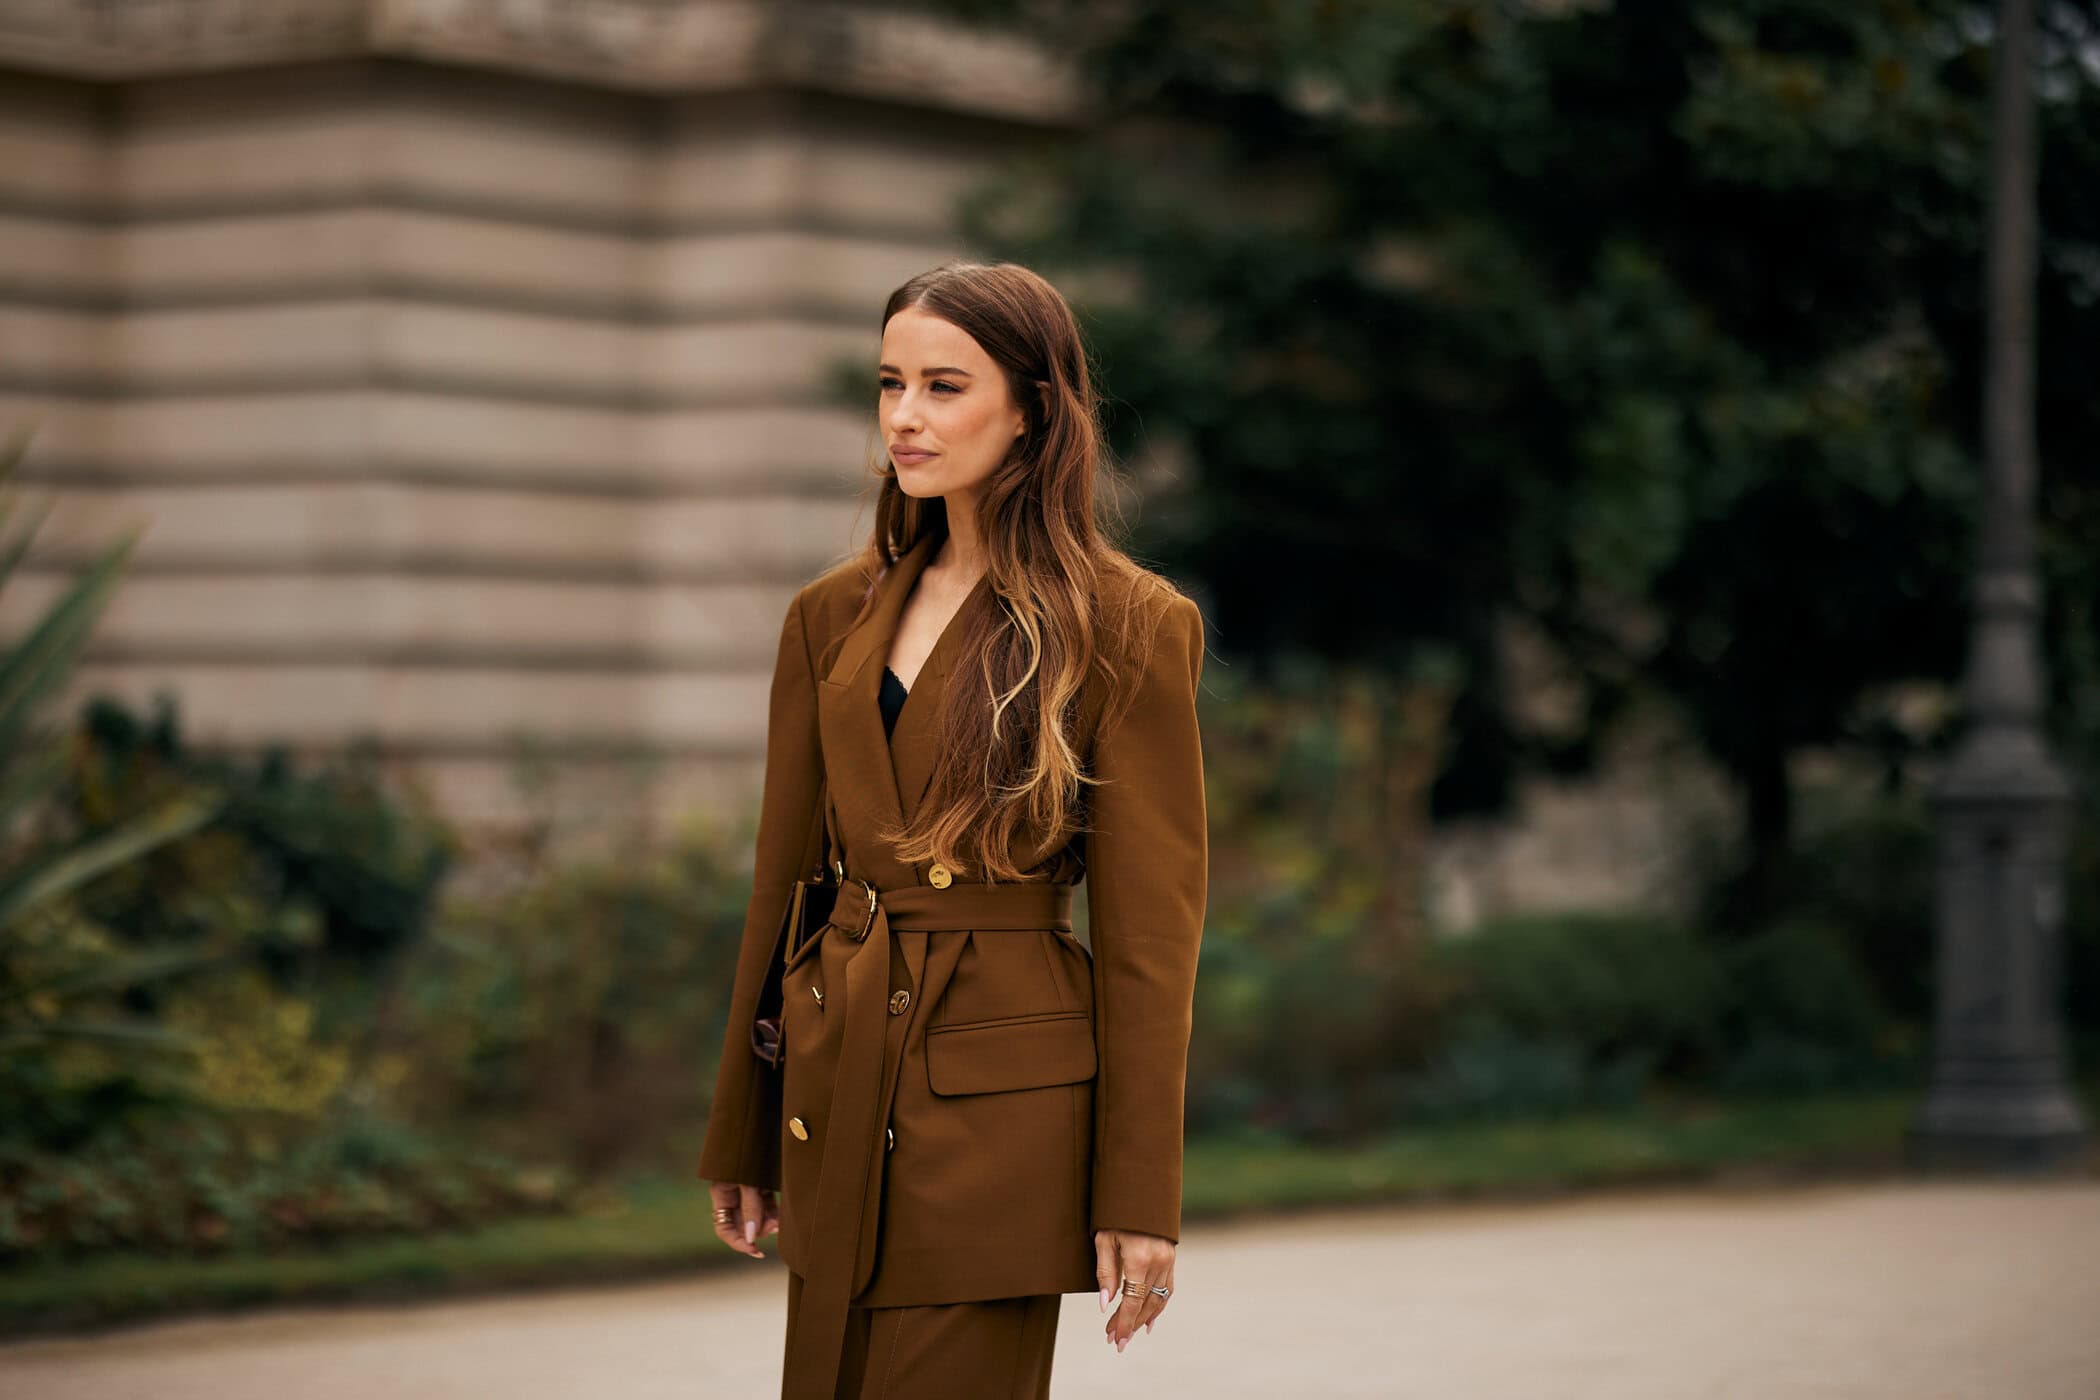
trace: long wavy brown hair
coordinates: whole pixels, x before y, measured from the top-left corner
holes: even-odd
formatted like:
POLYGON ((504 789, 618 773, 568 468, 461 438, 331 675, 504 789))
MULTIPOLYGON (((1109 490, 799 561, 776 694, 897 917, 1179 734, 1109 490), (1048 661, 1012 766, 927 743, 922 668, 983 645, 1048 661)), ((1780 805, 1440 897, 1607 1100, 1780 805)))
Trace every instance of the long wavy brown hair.
MULTIPOLYGON (((978 514, 990 588, 972 595, 956 620, 962 657, 937 721, 939 758, 914 820, 880 834, 905 862, 938 861, 981 881, 1024 879, 1010 852, 1018 833, 1033 827, 1054 845, 1087 826, 1082 789, 1097 782, 1087 768, 1080 726, 1083 683, 1096 670, 1106 688, 1098 725, 1110 727, 1131 702, 1136 670, 1153 647, 1161 595, 1180 591, 1113 544, 1097 506, 1097 479, 1111 472, 1089 359, 1075 316, 1063 295, 1041 276, 1018 263, 951 261, 912 278, 889 295, 881 324, 911 306, 945 319, 971 335, 1001 369, 1028 426, 980 492, 978 514)), ((874 580, 929 533, 948 534, 946 498, 913 499, 900 489, 886 453, 877 451, 875 521, 866 547, 839 567, 856 569, 868 585, 861 615, 871 609, 874 580)), ((1052 851, 1028 852, 1033 864, 1052 851)))

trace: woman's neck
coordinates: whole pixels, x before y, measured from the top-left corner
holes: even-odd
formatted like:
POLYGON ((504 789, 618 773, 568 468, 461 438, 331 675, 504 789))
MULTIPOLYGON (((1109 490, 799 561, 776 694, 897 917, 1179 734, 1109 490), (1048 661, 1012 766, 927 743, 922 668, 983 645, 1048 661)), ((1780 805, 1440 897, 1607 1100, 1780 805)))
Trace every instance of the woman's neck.
POLYGON ((943 573, 972 578, 983 572, 985 561, 974 518, 957 505, 970 505, 974 503, 959 503, 950 498, 947 535, 929 566, 943 573))

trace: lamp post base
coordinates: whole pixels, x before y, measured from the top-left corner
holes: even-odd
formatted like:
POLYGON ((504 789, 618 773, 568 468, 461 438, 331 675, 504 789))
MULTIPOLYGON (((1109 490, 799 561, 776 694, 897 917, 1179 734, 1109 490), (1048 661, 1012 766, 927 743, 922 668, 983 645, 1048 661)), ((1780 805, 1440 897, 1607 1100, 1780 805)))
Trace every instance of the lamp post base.
POLYGON ((2045 1173, 2079 1169, 2087 1165, 2092 1143, 2077 1102, 2063 1083, 2057 1063, 2044 1058, 1973 1062, 1941 1069, 1905 1139, 1909 1163, 1918 1168, 2045 1173))
POLYGON ((1907 1167, 1926 1173, 2055 1176, 2100 1175, 2100 1161, 2095 1161, 2089 1136, 2079 1129, 2008 1133, 1965 1132, 1913 1125, 1904 1141, 1907 1167))

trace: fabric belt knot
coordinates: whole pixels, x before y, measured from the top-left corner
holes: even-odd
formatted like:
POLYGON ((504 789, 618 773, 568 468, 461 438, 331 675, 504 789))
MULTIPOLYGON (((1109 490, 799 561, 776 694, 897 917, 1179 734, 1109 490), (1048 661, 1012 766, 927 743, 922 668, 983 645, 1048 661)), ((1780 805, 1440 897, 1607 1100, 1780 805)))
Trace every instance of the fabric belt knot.
POLYGON ((803 1343, 785 1360, 784 1400, 832 1400, 841 1364, 849 1304, 860 1277, 872 1267, 879 1216, 885 1136, 881 1119, 885 1082, 893 1079, 902 1050, 906 1017, 889 1015, 892 931, 1072 931, 1073 884, 1064 882, 903 886, 874 892, 872 910, 868 886, 849 876, 839 891, 822 937, 848 939, 858 944, 846 962, 843 1042, 824 1131, 801 1307, 803 1343))

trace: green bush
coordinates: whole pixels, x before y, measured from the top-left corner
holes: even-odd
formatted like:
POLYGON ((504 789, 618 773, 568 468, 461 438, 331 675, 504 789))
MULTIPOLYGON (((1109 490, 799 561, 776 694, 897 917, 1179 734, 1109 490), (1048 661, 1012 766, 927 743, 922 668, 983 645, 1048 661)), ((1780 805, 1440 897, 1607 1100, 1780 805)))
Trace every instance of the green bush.
POLYGON ((1802 817, 1784 868, 1775 906, 1757 927, 1802 920, 1818 922, 1842 939, 1871 988, 1873 1000, 1891 1016, 1918 1027, 1930 1021, 1932 1006, 1935 843, 1932 815, 1922 793, 1885 791, 1864 795, 1810 789, 1801 795, 1802 817))
MULTIPOLYGON (((152 1000, 173 982, 217 968, 249 951, 245 937, 224 937, 186 946, 129 944, 82 911, 88 891, 213 818, 215 795, 195 790, 163 794, 89 830, 63 820, 61 793, 76 746, 50 730, 43 712, 72 676, 81 649, 118 584, 137 532, 103 551, 0 648, 0 1143, 68 1147, 92 1138, 102 1125, 155 1098, 172 1063, 190 1046, 151 1015, 152 1000)), ((27 513, 11 481, 26 439, 0 449, 0 591, 14 584, 45 517, 27 513)))
POLYGON ((1458 1000, 1469 1012, 1524 1040, 1569 1046, 1591 1064, 1632 1052, 1652 1058, 1659 1073, 1694 1074, 1711 1062, 1718 1044, 1723 972, 1711 948, 1691 931, 1666 920, 1639 914, 1577 913, 1512 917, 1488 922, 1468 935, 1439 942, 1435 953, 1455 980, 1458 1000))
POLYGON ((1658 1085, 1747 1091, 1822 1090, 1886 1083, 1916 1076, 1916 1041, 1886 1017, 1856 953, 1837 929, 1811 921, 1787 921, 1733 942, 1702 936, 1668 921, 1639 915, 1571 914, 1503 919, 1437 946, 1434 957, 1449 980, 1450 1012, 1436 1049, 1407 1086, 1402 1102, 1410 1114, 1435 1117, 1548 1114, 1625 1105, 1658 1085))
POLYGON ((414 1121, 474 1126, 489 1137, 595 1174, 631 1166, 690 1168, 682 1156, 706 1117, 751 879, 736 864, 748 847, 746 836, 703 830, 665 855, 635 864, 591 864, 551 873, 514 892, 453 900, 404 964, 376 1070, 414 1121))
POLYGON ((222 795, 224 808, 208 827, 105 876, 85 892, 85 915, 136 943, 182 944, 223 923, 229 901, 246 902, 255 916, 283 925, 306 955, 272 955, 272 969, 283 981, 325 970, 368 971, 424 930, 458 850, 458 841, 415 787, 386 775, 372 746, 357 743, 328 759, 297 768, 279 746, 249 757, 197 752, 181 734, 178 706, 164 693, 147 716, 103 696, 83 707, 63 786, 55 795, 55 820, 83 833, 99 831, 177 793, 205 786, 222 795))
POLYGON ((1314 919, 1267 921, 1246 910, 1223 909, 1211 916, 1198 980, 1186 1110, 1191 1131, 1204 1132, 1251 1126, 1307 1137, 1349 1135, 1390 1119, 1404 1096, 1408 1073, 1429 1053, 1441 1018, 1442 983, 1418 958, 1407 957, 1386 967, 1366 966, 1347 930, 1322 930, 1314 919))
POLYGON ((1722 1053, 1713 1073, 1714 1084, 1724 1090, 1817 1092, 1911 1077, 1917 1073, 1918 1038, 1884 1014, 1874 985, 1850 941, 1839 927, 1822 921, 1794 920, 1777 924, 1723 950, 1721 958, 1725 991, 1720 1017, 1722 1053))
POLYGON ((386 945, 418 935, 455 845, 449 831, 383 777, 365 752, 295 772, 279 753, 248 762, 191 754, 164 699, 150 723, 103 698, 84 706, 27 830, 34 846, 96 850, 210 798, 212 809, 92 872, 11 931, 0 962, 0 1031, 44 1001, 32 988, 65 988, 79 1008, 53 1024, 99 1024, 97 1033, 0 1048, 0 1138, 23 1151, 78 1152, 137 1112, 183 1103, 194 1115, 235 1124, 251 1113, 294 1113, 319 1126, 358 1085, 356 1068, 381 980, 374 960, 386 945))
POLYGON ((1628 1104, 1660 1078, 1695 1079, 1713 1059, 1720 1040, 1721 970, 1712 950, 1688 931, 1668 921, 1641 915, 1592 913, 1506 917, 1435 945, 1432 960, 1450 987, 1451 1012, 1433 1053, 1407 1085, 1399 1107, 1411 1118, 1438 1118, 1549 1115, 1628 1104))
POLYGON ((578 1204, 578 1184, 559 1169, 522 1166, 469 1141, 439 1141, 370 1115, 347 1114, 319 1128, 297 1120, 274 1122, 252 1115, 241 1122, 185 1111, 134 1117, 71 1155, 0 1146, 0 1264, 118 1249, 184 1254, 277 1250, 394 1233, 452 1228, 491 1218, 572 1209, 578 1204))
MULTIPOLYGON (((1867 1068, 1853 1055, 1854 1068, 1865 1074, 1921 1074, 1933 1017, 1936 940, 1934 815, 1928 793, 1913 788, 1866 793, 1810 790, 1802 794, 1802 818, 1770 918, 1742 937, 1745 981, 1730 1031, 1737 1065, 1719 1078, 1725 1084, 1804 1084, 1848 1077, 1830 1058, 1830 1046, 1872 1044, 1867 1068), (1821 1017, 1814 1039, 1821 1050, 1802 1048, 1802 1028, 1785 1018, 1821 1017), (1810 985, 1824 986, 1831 1002, 1819 1011, 1806 1001, 1810 985), (1868 1008, 1877 1020, 1871 1029, 1860 1024, 1868 1008)), ((2071 815, 2065 870, 2061 1005, 2077 1064, 2100 1064, 2100 787, 2085 749, 2074 742, 2058 745, 2080 790, 2071 815)))
POLYGON ((1401 686, 1390 677, 1283 659, 1260 684, 1225 667, 1206 673, 1204 731, 1212 856, 1210 902, 1197 985, 1187 1104, 1189 1127, 1200 1132, 1251 1125, 1306 1136, 1349 1134, 1390 1118, 1436 1036, 1444 988, 1422 955, 1419 862, 1449 685, 1433 665, 1401 686))
POLYGON ((1402 1106, 1410 1116, 1431 1119, 1506 1116, 1549 1117, 1594 1107, 1631 1102, 1648 1083, 1653 1060, 1637 1048, 1596 1059, 1582 1045, 1545 1037, 1520 1035, 1494 1016, 1473 1013, 1459 1019, 1420 1074, 1407 1083, 1402 1106))
POLYGON ((167 706, 148 724, 106 699, 90 701, 69 733, 47 736, 31 711, 62 679, 115 577, 122 549, 105 556, 38 625, 0 650, 0 773, 6 793, 0 861, 0 1261, 128 1247, 180 1252, 259 1248, 450 1224, 557 1205, 569 1199, 560 1177, 491 1157, 474 1145, 440 1144, 382 1116, 355 1060, 374 955, 417 931, 452 847, 443 829, 397 798, 360 757, 300 775, 278 754, 249 764, 188 754, 167 706), (347 990, 345 1015, 328 1016, 333 990, 347 990))

